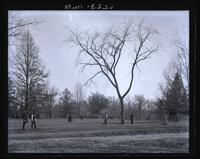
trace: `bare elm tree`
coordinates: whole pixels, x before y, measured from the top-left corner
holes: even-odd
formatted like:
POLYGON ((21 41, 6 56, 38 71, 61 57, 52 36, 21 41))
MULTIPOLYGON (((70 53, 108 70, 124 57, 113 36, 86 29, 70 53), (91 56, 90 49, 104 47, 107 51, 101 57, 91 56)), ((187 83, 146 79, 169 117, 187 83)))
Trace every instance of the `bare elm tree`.
POLYGON ((150 58, 152 54, 158 50, 159 46, 157 45, 152 45, 152 38, 158 34, 157 30, 150 26, 144 24, 144 21, 141 21, 138 25, 134 25, 130 23, 125 24, 122 28, 118 27, 117 29, 111 28, 106 31, 102 32, 94 32, 93 34, 85 33, 78 32, 77 30, 70 30, 70 36, 67 41, 71 42, 80 48, 78 59, 80 59, 80 56, 87 56, 90 58, 84 62, 80 60, 79 64, 82 65, 82 71, 89 66, 98 68, 98 71, 92 76, 88 80, 86 83, 91 82, 96 76, 101 74, 104 75, 115 89, 121 105, 121 124, 124 124, 124 99, 131 89, 133 83, 134 75, 134 71, 137 66, 140 62, 150 58), (122 94, 118 81, 119 80, 116 75, 117 73, 117 67, 122 56, 122 54, 125 54, 125 50, 122 49, 126 47, 127 44, 133 47, 133 51, 132 51, 130 56, 131 64, 130 72, 131 74, 129 82, 126 91, 122 94))

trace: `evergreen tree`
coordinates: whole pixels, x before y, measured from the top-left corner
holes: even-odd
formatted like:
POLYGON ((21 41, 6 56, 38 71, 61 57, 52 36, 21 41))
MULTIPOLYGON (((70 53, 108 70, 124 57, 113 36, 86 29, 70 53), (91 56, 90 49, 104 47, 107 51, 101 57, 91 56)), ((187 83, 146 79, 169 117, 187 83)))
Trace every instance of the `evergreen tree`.
POLYGON ((165 106, 166 110, 170 113, 175 114, 182 113, 180 114, 187 113, 188 113, 188 102, 187 93, 184 87, 181 75, 177 72, 174 77, 173 81, 172 81, 170 86, 167 90, 164 97, 165 106))

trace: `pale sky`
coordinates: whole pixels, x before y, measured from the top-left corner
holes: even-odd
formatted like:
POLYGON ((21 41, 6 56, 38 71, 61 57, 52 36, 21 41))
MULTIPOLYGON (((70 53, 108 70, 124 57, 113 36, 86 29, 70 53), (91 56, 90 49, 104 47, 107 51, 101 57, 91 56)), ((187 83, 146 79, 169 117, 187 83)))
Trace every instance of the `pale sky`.
MULTIPOLYGON (((153 99, 159 95, 159 87, 158 85, 164 81, 163 74, 164 69, 166 69, 171 61, 175 59, 177 52, 176 48, 174 46, 174 40, 179 37, 188 43, 189 35, 189 11, 17 11, 19 15, 26 18, 30 17, 40 21, 42 21, 39 25, 29 28, 36 43, 40 49, 40 57, 45 63, 46 67, 50 72, 49 80, 51 85, 57 88, 60 92, 67 88, 72 92, 74 87, 77 82, 84 83, 98 69, 90 69, 80 74, 80 67, 75 65, 75 62, 78 54, 79 48, 75 47, 68 43, 64 43, 64 41, 69 35, 68 28, 78 28, 79 31, 101 31, 112 26, 117 27, 130 20, 137 25, 139 21, 143 19, 146 24, 149 24, 156 28, 160 34, 155 40, 157 43, 161 43, 161 49, 149 59, 139 64, 140 70, 135 70, 135 76, 132 88, 129 94, 130 98, 137 94, 141 94, 148 98, 153 99)), ((97 92, 107 95, 105 96, 113 96, 117 97, 116 91, 105 77, 102 75, 95 78, 95 83, 88 87, 85 87, 86 97, 92 93, 97 92)), ((127 55, 132 49, 128 47, 124 50, 128 53, 119 64, 118 69, 119 86, 122 93, 127 89, 130 79, 130 69, 126 68, 130 66, 130 56, 127 55)))

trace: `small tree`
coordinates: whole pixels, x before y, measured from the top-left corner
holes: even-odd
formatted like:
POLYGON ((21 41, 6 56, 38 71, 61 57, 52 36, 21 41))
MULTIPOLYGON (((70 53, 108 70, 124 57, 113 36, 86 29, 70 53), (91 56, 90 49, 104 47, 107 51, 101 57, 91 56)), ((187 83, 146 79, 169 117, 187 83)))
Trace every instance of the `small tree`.
POLYGON ((53 108, 55 105, 55 98, 58 93, 59 92, 55 89, 57 88, 51 87, 47 87, 44 93, 46 94, 44 94, 45 98, 44 96, 45 106, 45 111, 47 112, 48 116, 48 118, 51 118, 52 114, 53 108))
POLYGON ((159 98, 157 98, 156 103, 158 116, 157 117, 161 120, 163 125, 166 125, 167 123, 167 116, 166 107, 165 107, 163 99, 159 98))
POLYGON ((81 106, 83 102, 84 96, 83 88, 81 84, 79 83, 77 83, 74 88, 74 94, 75 100, 76 110, 77 118, 80 118, 81 110, 81 106))
POLYGON ((120 118, 120 104, 119 100, 114 97, 110 97, 108 98, 109 102, 109 105, 106 109, 105 107, 105 111, 109 114, 109 118, 121 119, 120 118))
POLYGON ((104 108, 108 107, 109 103, 109 101, 105 96, 98 93, 96 93, 92 94, 91 96, 89 96, 88 100, 89 106, 89 110, 92 114, 93 115, 97 115, 99 114, 101 110, 106 109, 104 108))
POLYGON ((60 99, 59 98, 60 105, 64 114, 63 114, 66 119, 68 114, 69 116, 72 112, 73 107, 72 106, 72 95, 70 91, 66 88, 61 94, 60 99))
POLYGON ((143 95, 135 95, 134 98, 134 104, 137 108, 138 112, 138 119, 141 120, 142 118, 142 109, 147 103, 147 102, 143 95))
POLYGON ((156 109, 155 101, 151 100, 146 100, 146 104, 144 110, 145 108, 146 115, 145 119, 146 119, 150 120, 152 116, 152 114, 156 109))

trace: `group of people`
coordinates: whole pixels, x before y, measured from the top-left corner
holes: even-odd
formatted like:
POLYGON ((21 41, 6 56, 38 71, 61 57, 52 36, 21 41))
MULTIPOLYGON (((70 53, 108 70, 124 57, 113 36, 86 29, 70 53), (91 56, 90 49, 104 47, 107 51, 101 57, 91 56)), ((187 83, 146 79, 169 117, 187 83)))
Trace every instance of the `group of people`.
MULTIPOLYGON (((32 127, 36 128, 36 124, 35 119, 36 121, 36 115, 34 111, 31 113, 31 128, 34 128, 32 127)), ((24 112, 23 115, 23 130, 25 130, 25 126, 27 122, 28 124, 28 112, 24 112)))
MULTIPOLYGON (((34 128, 32 127, 36 128, 36 121, 35 123, 36 119, 36 115, 34 111, 31 113, 31 128, 34 128)), ((25 130, 25 126, 27 122, 28 124, 28 114, 29 113, 25 112, 23 114, 23 130, 25 130)), ((108 117, 109 117, 108 113, 105 113, 105 115, 103 125, 107 125, 108 123, 108 117)), ((133 113, 131 113, 130 120, 131 120, 131 124, 133 124, 133 113)))
MULTIPOLYGON (((105 115, 103 125, 107 125, 108 115, 108 113, 105 113, 105 115)), ((133 114, 132 112, 130 116, 131 124, 133 124, 133 116, 134 118, 133 114)))

